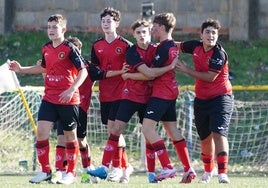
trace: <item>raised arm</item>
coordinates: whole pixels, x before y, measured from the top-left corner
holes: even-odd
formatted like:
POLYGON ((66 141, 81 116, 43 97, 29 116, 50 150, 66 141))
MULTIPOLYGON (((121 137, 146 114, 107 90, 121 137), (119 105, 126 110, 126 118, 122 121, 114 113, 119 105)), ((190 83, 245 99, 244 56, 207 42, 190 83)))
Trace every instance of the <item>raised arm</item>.
POLYGON ((9 69, 13 71, 18 73, 31 74, 38 74, 45 73, 46 71, 46 69, 42 67, 42 66, 38 64, 31 66, 21 66, 20 63, 14 60, 13 60, 9 62, 9 69))

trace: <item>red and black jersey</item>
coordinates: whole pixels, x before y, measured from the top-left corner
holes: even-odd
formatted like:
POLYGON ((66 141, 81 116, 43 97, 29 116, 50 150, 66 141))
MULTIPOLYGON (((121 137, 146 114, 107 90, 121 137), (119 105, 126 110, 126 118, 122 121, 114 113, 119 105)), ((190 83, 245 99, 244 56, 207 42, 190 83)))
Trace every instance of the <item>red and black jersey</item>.
MULTIPOLYGON (((176 99, 179 93, 178 90, 178 85, 176 80, 175 71, 171 70, 156 78, 153 82, 153 90, 152 97, 155 97, 163 99, 172 100, 176 99)), ((178 49, 177 46, 173 40, 166 40, 161 42, 158 46, 156 50, 156 54, 153 63, 153 67, 163 67, 168 65, 171 64, 174 59, 177 58, 178 53, 178 49)))
MULTIPOLYGON (((125 82, 123 89, 122 99, 127 99, 134 102, 146 104, 151 96, 152 92, 152 90, 151 81, 136 80, 128 79, 125 82)), ((150 44, 147 49, 142 49, 140 48, 136 45, 134 45, 127 50, 126 56, 126 60, 127 62, 131 67, 130 73, 138 72, 137 69, 140 65, 145 64, 149 67, 152 67, 152 63, 155 56, 155 54, 156 46, 151 44, 150 44)))
POLYGON ((229 73, 228 68, 228 57, 221 45, 217 43, 212 49, 206 52, 204 50, 202 41, 193 40, 191 41, 182 42, 180 46, 182 52, 192 54, 192 58, 194 63, 195 70, 202 72, 212 71, 217 73, 218 75, 213 82, 208 82, 197 79, 195 81, 195 89, 196 97, 200 99, 210 99, 220 95, 228 94, 232 93, 232 87, 228 77, 229 73))
MULTIPOLYGON (((101 70, 108 71, 121 70, 123 66, 123 65, 126 61, 125 56, 127 48, 129 48, 132 44, 124 38, 119 36, 115 40, 110 43, 107 42, 104 38, 100 39, 93 44, 91 54, 91 63, 96 66, 98 66, 101 70)), ((99 83, 99 96, 100 102, 110 102, 115 101, 121 99, 122 90, 123 88, 124 82, 121 76, 121 75, 113 77, 112 77, 105 79, 105 78, 100 80, 99 83)), ((106 73, 102 75, 105 77, 106 73)))
MULTIPOLYGON (((83 110, 84 112, 88 113, 89 106, 90 106, 92 91, 93 82, 91 81, 89 77, 87 77, 84 82, 83 82, 79 88, 80 98, 80 105, 79 105, 83 110)), ((90 74, 90 73, 91 72, 87 73, 90 74)))
MULTIPOLYGON (((52 42, 45 44, 42 49, 42 62, 41 66, 46 69, 46 74, 44 83, 45 85, 45 93, 43 99, 54 104, 63 104, 59 102, 59 95, 64 91, 68 89, 74 82, 77 77, 78 73, 80 69, 85 67, 81 56, 73 44, 65 40, 64 42, 55 48, 53 47, 52 42)), ((80 103, 79 92, 77 89, 74 94, 71 100, 68 104, 72 105, 80 103)))

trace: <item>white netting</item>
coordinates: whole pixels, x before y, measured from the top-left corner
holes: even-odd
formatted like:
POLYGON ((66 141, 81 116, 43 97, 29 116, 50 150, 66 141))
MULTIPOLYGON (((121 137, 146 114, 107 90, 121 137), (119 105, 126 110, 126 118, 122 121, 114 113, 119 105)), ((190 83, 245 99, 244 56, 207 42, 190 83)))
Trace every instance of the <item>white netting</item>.
MULTIPOLYGON (((245 170, 239 168, 242 166, 255 166, 254 170, 267 170, 268 160, 268 101, 254 102, 236 100, 234 111, 230 126, 229 140, 230 148, 230 164, 235 167, 238 166, 235 170, 245 170)), ((40 167, 35 162, 34 143, 35 136, 30 122, 18 92, 10 92, 0 95, 0 109, 1 113, 0 122, 0 140, 1 144, 0 149, 0 173, 16 173, 26 170, 19 166, 20 161, 27 161, 28 172, 40 167)), ((200 161, 200 142, 194 125, 193 110, 193 100, 194 96, 193 92, 187 90, 181 92, 177 101, 178 127, 186 138, 192 161, 200 161)), ((101 152, 107 140, 107 128, 101 124, 100 115, 100 108, 98 98, 98 92, 93 92, 90 110, 88 117, 88 140, 92 149, 92 156, 95 163, 100 164, 102 154, 101 152)), ((127 152, 132 163, 142 167, 144 164, 144 140, 142 136, 140 126, 138 123, 138 119, 135 115, 128 124, 124 133, 127 144, 127 152)), ((24 94, 34 118, 36 120, 41 98, 42 92, 35 89, 24 89, 24 94)), ((172 142, 167 137, 160 123, 157 128, 161 136, 165 139, 167 147, 174 163, 180 164, 176 156, 172 142)), ((52 131, 51 142, 51 164, 54 165, 54 146, 56 138, 55 133, 52 131)), ((198 168, 203 168, 198 163, 198 168)))

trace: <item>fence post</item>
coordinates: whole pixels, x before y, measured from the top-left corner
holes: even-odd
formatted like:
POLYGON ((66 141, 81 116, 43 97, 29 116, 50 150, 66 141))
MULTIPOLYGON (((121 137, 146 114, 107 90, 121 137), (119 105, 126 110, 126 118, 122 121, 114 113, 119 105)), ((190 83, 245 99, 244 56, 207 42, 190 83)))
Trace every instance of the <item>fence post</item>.
POLYGON ((193 150, 192 141, 192 131, 193 109, 192 102, 193 104, 193 99, 190 94, 191 93, 187 92, 186 101, 185 100, 186 106, 185 104, 186 108, 186 125, 187 137, 186 135, 187 147, 189 152, 189 156, 192 161, 193 150))

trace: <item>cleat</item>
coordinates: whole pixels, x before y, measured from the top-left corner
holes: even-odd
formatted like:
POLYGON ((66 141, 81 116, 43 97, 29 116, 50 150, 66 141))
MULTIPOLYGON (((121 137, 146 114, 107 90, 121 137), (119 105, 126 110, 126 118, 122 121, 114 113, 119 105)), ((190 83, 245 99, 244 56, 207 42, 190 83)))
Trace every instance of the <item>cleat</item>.
POLYGON ((52 174, 52 178, 50 182, 54 184, 55 184, 60 180, 62 179, 65 174, 66 176, 66 173, 61 171, 56 171, 56 172, 52 174))
POLYGON ((181 181, 179 182, 182 183, 191 183, 191 182, 194 178, 195 180, 196 174, 193 168, 191 166, 188 171, 183 173, 183 176, 181 181))
POLYGON ((155 173, 151 172, 149 172, 148 175, 148 179, 149 183, 158 183, 158 182, 155 178, 155 173))
POLYGON ((230 183, 230 181, 227 175, 228 174, 222 174, 224 173, 218 175, 219 184, 220 183, 230 183))
POLYGON ((43 181, 47 181, 51 180, 52 176, 52 175, 51 173, 47 173, 40 171, 42 172, 39 172, 35 175, 37 176, 32 177, 29 181, 31 183, 39 183, 43 181))
POLYGON ((211 179, 212 175, 213 177, 213 172, 204 172, 204 173, 201 178, 198 182, 199 183, 209 183, 211 179))
POLYGON ((88 176, 87 172, 83 172, 81 176, 81 183, 87 183, 85 184, 91 183, 91 181, 89 175, 88 176))
POLYGON ((123 170, 120 168, 115 168, 113 167, 108 176, 108 179, 106 180, 114 182, 119 182, 121 177, 123 176, 123 170))
POLYGON ((119 183, 128 183, 130 178, 130 176, 133 172, 134 170, 132 166, 132 164, 131 166, 130 163, 126 169, 124 167, 123 171, 123 174, 120 179, 119 183))
POLYGON ((73 173, 69 172, 62 178, 62 179, 57 182, 57 184, 63 184, 68 185, 72 184, 76 182, 76 178, 73 173))
POLYGON ((168 178, 172 178, 176 176, 177 174, 177 173, 176 169, 163 168, 161 171, 155 178, 156 181, 161 181, 168 178))
POLYGON ((87 173, 92 176, 95 177, 99 177, 101 179, 106 179, 108 175, 108 168, 105 166, 100 166, 100 167, 94 170, 88 170, 87 173))

